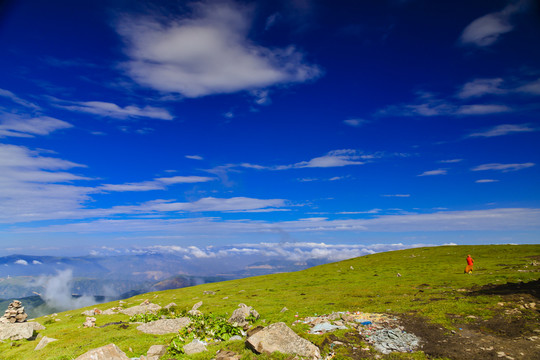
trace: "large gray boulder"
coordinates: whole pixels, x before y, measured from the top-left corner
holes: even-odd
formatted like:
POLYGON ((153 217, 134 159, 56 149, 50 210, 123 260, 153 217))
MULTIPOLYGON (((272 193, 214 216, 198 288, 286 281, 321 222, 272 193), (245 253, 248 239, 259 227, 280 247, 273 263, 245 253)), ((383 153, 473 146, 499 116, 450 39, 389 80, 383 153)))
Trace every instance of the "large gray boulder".
POLYGON ((105 346, 91 350, 84 354, 83 354, 74 360, 131 360, 128 356, 114 344, 110 344, 105 346))
POLYGON ((298 355, 309 359, 316 360, 320 358, 320 351, 315 345, 299 336, 283 322, 279 322, 270 325, 254 334, 247 339, 246 344, 255 351, 259 353, 272 353, 276 351, 286 354, 298 355))
POLYGON ((186 317, 171 319, 162 319, 142 324, 137 327, 138 330, 144 333, 158 335, 162 335, 172 333, 177 333, 181 329, 190 324, 190 319, 186 317))
POLYGON ((0 340, 4 340, 8 339, 13 340, 29 339, 33 336, 34 328, 34 323, 24 322, 22 323, 0 323, 0 340))
POLYGON ((157 313, 161 308, 162 307, 156 304, 150 303, 148 304, 144 304, 131 307, 120 311, 122 313, 127 315, 132 316, 139 314, 149 313, 157 313))
POLYGON ((192 342, 187 344, 183 346, 183 349, 186 355, 189 355, 198 353, 203 352, 207 350, 206 345, 205 343, 195 338, 192 342))

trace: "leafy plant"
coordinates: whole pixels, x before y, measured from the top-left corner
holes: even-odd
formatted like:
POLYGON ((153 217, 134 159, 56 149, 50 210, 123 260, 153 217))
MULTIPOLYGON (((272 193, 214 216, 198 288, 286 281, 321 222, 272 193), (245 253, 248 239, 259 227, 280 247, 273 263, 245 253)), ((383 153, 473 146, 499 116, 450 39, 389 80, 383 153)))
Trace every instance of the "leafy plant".
POLYGON ((156 314, 150 313, 145 313, 143 314, 137 314, 131 317, 130 317, 129 321, 132 322, 140 322, 147 323, 153 321, 160 320, 161 316, 156 314))

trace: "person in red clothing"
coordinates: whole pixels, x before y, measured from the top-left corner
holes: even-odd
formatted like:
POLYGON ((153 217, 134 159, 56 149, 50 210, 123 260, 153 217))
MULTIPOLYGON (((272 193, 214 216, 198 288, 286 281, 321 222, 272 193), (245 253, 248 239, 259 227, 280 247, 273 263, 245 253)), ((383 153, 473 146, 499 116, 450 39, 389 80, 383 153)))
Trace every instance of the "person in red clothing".
POLYGON ((472 273, 474 261, 470 254, 466 257, 467 265, 465 269, 465 273, 471 274, 472 273))

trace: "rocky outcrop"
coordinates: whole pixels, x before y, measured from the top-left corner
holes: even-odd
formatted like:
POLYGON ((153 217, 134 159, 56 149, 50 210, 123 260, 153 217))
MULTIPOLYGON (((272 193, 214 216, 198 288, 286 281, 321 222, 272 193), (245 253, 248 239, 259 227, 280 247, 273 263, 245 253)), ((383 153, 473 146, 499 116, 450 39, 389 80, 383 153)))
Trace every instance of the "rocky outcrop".
POLYGON ((236 324, 241 327, 249 326, 247 319, 250 315, 257 319, 260 317, 259 313, 251 307, 241 303, 238 309, 236 309, 228 320, 228 322, 232 324, 236 324))
POLYGON ((52 342, 57 341, 57 339, 46 337, 48 336, 43 336, 38 344, 35 348, 34 351, 43 349, 46 345, 52 342))
POLYGON ((34 328, 34 323, 25 322, 23 323, 0 323, 0 340, 4 340, 8 339, 13 340, 29 339, 33 336, 34 328))
POLYGON ((132 316, 139 314, 142 314, 150 312, 151 313, 156 313, 162 308, 159 305, 145 301, 140 305, 131 307, 126 309, 120 310, 120 312, 127 315, 132 316))
POLYGON ((195 316, 200 316, 202 314, 201 311, 197 310, 202 306, 203 302, 201 301, 197 303, 192 307, 192 309, 188 311, 188 314, 195 316))
POLYGON ((17 300, 13 300, 9 305, 7 310, 5 310, 5 313, 3 317, 8 320, 9 323, 20 323, 25 322, 28 316, 25 312, 24 308, 22 305, 21 301, 17 300))
POLYGON ((86 317, 86 320, 83 325, 84 328, 93 327, 95 327, 96 319, 97 318, 91 317, 86 317))
POLYGON ((149 348, 149 349, 146 356, 147 360, 159 360, 162 356, 166 354, 167 350, 167 346, 163 345, 154 345, 149 348))
POLYGON ((158 335, 162 335, 172 333, 177 333, 181 329, 190 324, 190 319, 186 317, 170 319, 162 319, 139 325, 136 329, 144 333, 158 335))
POLYGON ((320 351, 316 346, 307 340, 300 337, 284 323, 281 322, 272 324, 265 328, 257 332, 247 339, 246 344, 255 351, 259 353, 272 353, 276 351, 286 354, 292 354, 314 360, 320 359, 320 351))
POLYGON ((128 356, 114 344, 110 344, 105 346, 91 350, 84 354, 76 358, 75 360, 131 360, 128 356))

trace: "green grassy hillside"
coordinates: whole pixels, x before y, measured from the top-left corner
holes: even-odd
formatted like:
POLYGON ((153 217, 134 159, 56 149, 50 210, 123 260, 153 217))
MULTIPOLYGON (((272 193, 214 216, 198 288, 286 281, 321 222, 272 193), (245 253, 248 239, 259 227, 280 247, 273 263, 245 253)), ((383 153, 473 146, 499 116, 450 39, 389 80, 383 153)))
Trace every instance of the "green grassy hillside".
MULTIPOLYGON (((240 302, 252 306, 261 314, 260 325, 281 321, 290 325, 299 318, 338 311, 378 312, 427 318, 432 323, 450 330, 471 320, 469 316, 486 321, 498 314, 501 301, 507 292, 520 292, 520 282, 529 283, 540 280, 540 245, 498 245, 494 246, 449 246, 412 249, 375 254, 312 268, 303 271, 263 276, 144 294, 125 300, 125 307, 138 305, 146 299, 163 307, 172 301, 186 311, 199 301, 204 301, 200 310, 206 313, 231 314, 240 302), (466 254, 471 254, 475 260, 475 272, 471 275, 463 274, 466 254), (203 291, 214 291, 213 295, 204 295, 203 291), (286 306, 288 311, 280 312, 286 306), (506 283, 517 283, 511 286, 506 283)), ((134 325, 112 325, 101 328, 82 328, 85 316, 80 313, 90 307, 58 314, 54 317, 43 317, 35 320, 48 327, 38 333, 59 340, 38 351, 33 350, 39 340, 4 341, 0 346, 0 359, 72 359, 93 348, 114 343, 131 357, 145 355, 150 345, 170 343, 172 335, 157 336, 140 333, 134 325)), ((98 315, 96 326, 101 326, 111 322, 128 321, 128 315, 98 315)), ((297 332, 315 342, 314 336, 305 334, 306 328, 294 327, 297 332)), ((102 310, 120 305, 117 301, 96 306, 102 310)), ((211 353, 196 358, 212 358, 216 349, 211 353)), ((244 344, 233 344, 237 350, 244 344)))

